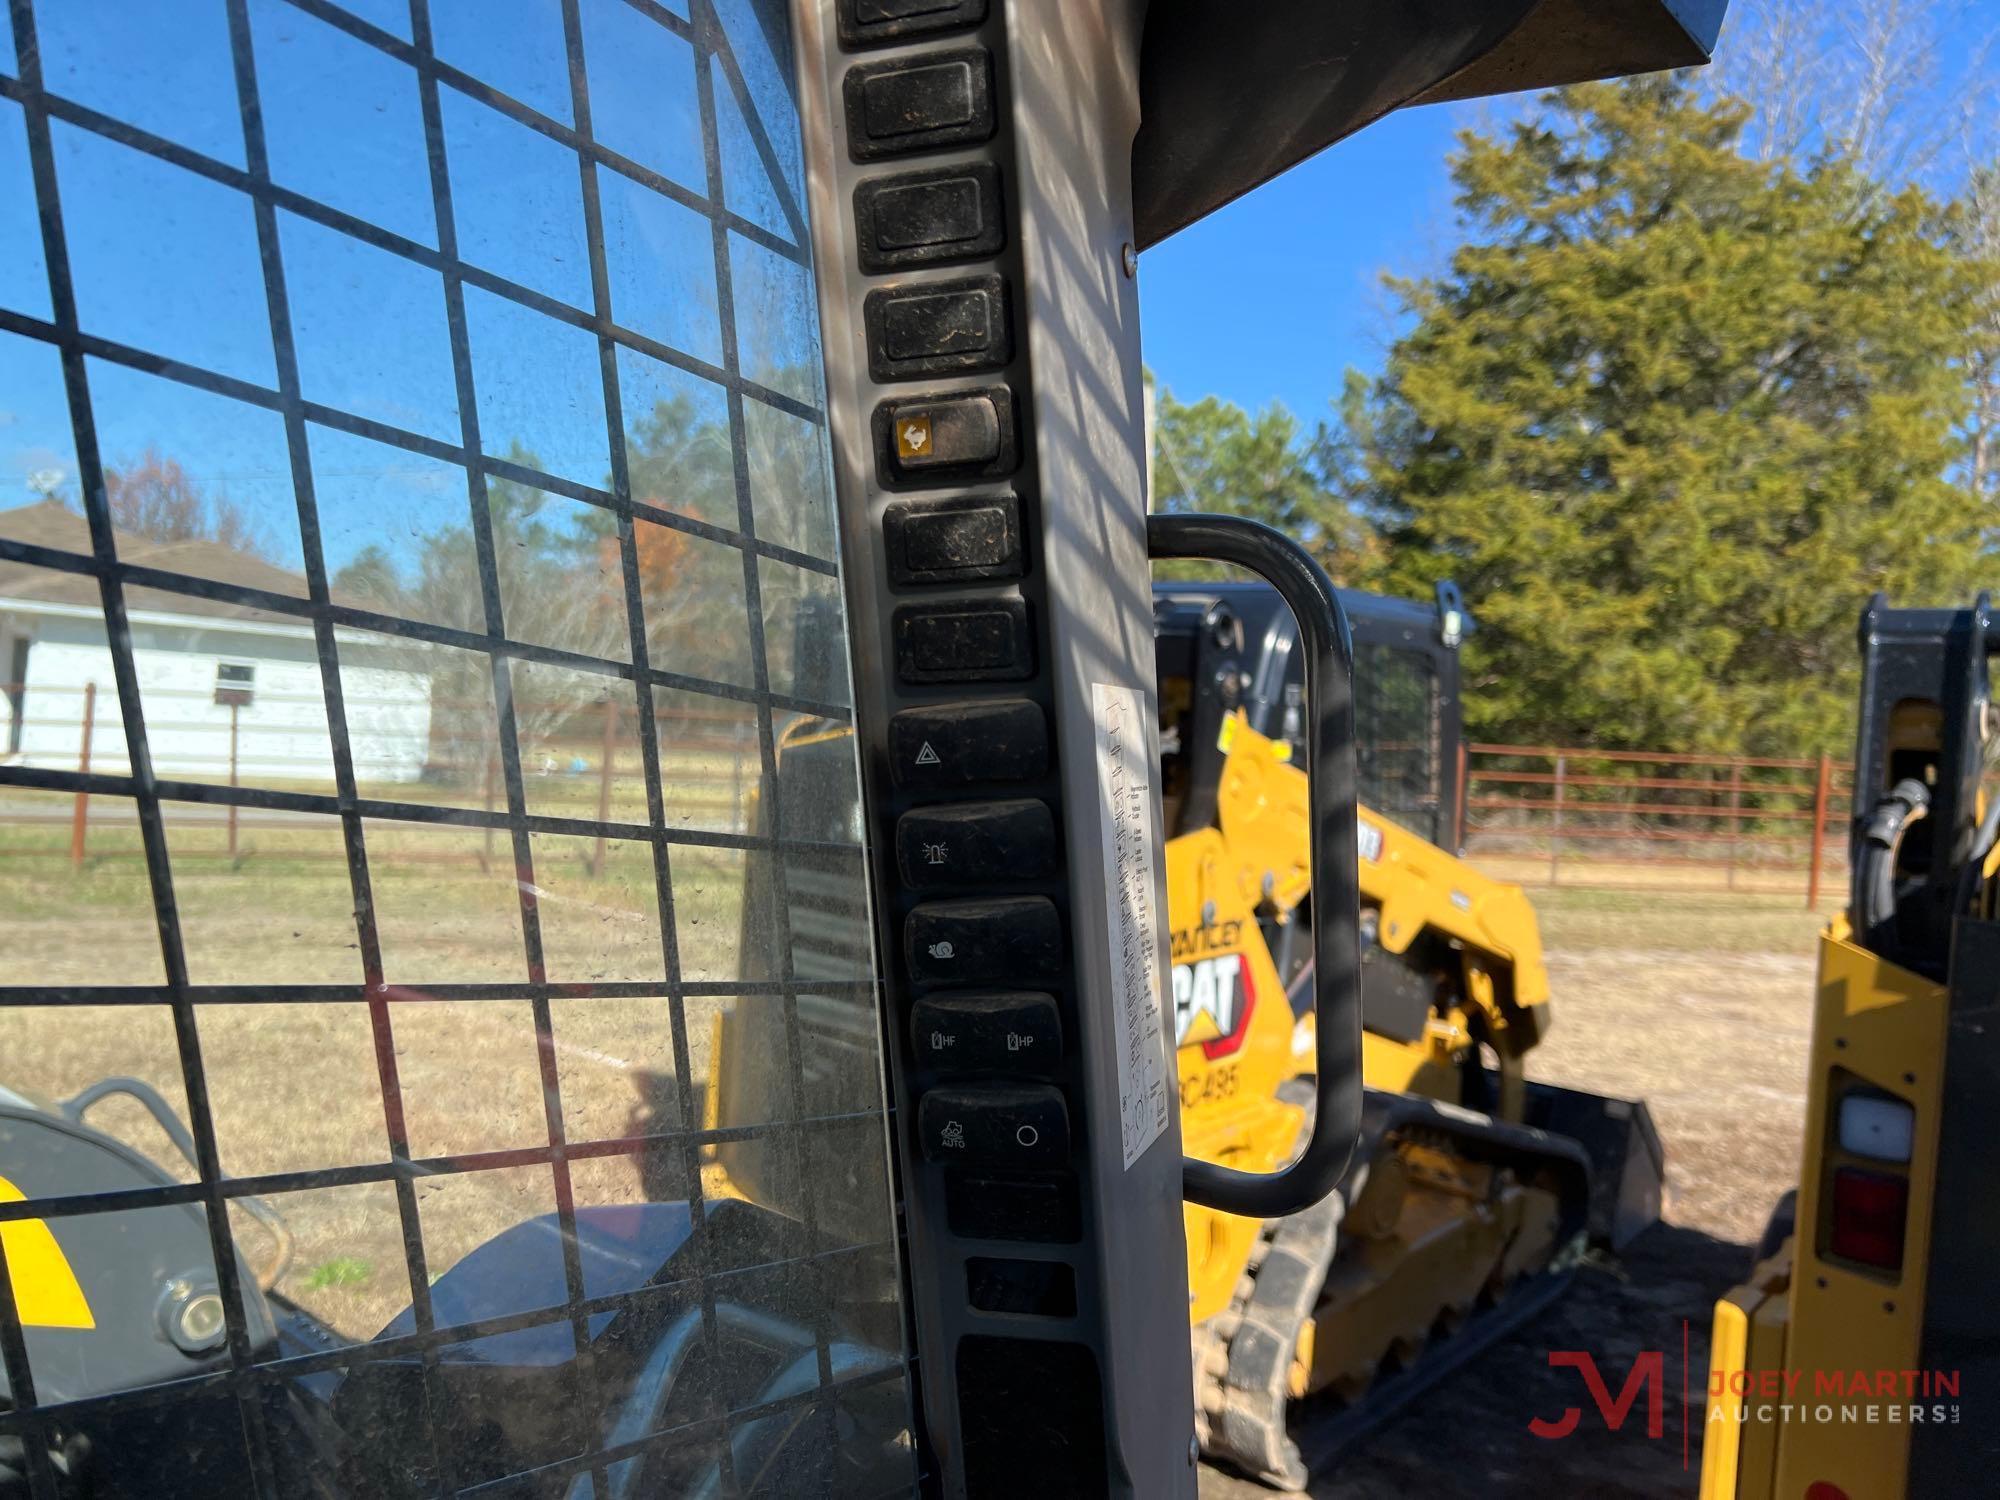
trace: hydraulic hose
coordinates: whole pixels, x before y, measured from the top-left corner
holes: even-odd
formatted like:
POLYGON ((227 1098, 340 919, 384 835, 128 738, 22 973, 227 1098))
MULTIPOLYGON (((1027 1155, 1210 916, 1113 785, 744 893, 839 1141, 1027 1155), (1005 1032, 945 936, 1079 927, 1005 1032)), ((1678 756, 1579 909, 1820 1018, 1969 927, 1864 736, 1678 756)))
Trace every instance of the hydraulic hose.
POLYGON ((1990 797, 1974 838, 1971 852, 1959 874, 1953 907, 1953 915, 1963 915, 1969 910, 1977 893, 1982 871, 2000 836, 2000 794, 1990 797))
POLYGON ((1904 779, 1876 804, 1862 830, 1862 874, 1857 886, 1861 909, 1857 914, 1857 927, 1874 945, 1885 939, 1893 942, 1895 913, 1898 903, 1895 880, 1897 850, 1908 827, 1928 813, 1930 791, 1918 780, 1904 779))

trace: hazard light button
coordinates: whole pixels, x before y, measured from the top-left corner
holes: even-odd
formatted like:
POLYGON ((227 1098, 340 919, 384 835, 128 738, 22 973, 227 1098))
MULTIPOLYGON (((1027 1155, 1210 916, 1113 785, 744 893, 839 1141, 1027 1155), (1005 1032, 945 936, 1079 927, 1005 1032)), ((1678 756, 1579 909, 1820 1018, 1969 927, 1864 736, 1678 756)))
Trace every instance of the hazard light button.
POLYGON ((890 720, 889 747, 892 774, 897 785, 906 789, 952 789, 985 782, 1018 782, 1045 775, 1050 760, 1047 722, 1040 705, 1026 699, 993 700, 937 704, 898 712, 890 720))

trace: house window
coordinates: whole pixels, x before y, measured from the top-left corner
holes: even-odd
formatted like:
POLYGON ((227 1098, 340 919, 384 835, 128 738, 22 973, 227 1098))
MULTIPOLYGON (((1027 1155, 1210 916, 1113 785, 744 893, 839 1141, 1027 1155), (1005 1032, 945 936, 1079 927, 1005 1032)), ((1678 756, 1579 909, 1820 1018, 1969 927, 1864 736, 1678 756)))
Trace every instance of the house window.
POLYGON ((253 700, 255 680, 255 665, 247 663, 219 662, 217 666, 214 700, 217 705, 240 707, 249 706, 253 700))

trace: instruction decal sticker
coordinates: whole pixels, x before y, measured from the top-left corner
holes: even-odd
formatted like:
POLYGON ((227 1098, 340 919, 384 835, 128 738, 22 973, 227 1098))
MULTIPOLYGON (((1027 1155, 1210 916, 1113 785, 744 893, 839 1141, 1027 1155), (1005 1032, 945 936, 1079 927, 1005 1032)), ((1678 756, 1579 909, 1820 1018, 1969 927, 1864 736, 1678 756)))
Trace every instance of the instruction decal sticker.
POLYGON ((1155 884, 1160 858, 1152 813, 1154 762, 1150 755, 1143 694, 1136 689, 1096 682, 1092 688, 1107 923, 1110 938, 1123 1162, 1127 1170, 1165 1130, 1174 1095, 1168 1084, 1170 1056, 1165 1021, 1165 991, 1159 955, 1159 917, 1155 884))

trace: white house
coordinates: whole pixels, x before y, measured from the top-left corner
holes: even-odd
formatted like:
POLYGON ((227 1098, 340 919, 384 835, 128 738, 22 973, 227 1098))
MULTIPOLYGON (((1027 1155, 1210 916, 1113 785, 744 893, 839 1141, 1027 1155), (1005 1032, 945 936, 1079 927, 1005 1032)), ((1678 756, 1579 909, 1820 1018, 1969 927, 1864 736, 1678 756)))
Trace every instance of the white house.
MULTIPOLYGON (((236 775, 255 782, 323 785, 332 779, 331 745, 312 628, 298 617, 188 594, 128 585, 125 598, 147 738, 155 770, 160 777, 214 781, 236 775)), ((96 578, 0 559, 0 763, 73 770, 81 760, 86 692, 95 685, 90 769, 122 773, 128 766, 112 662, 96 578)), ((432 723, 431 684, 418 646, 342 629, 336 633, 351 744, 359 780, 408 781, 423 775, 429 755, 432 723)), ((249 554, 209 540, 164 543, 119 532, 114 539, 120 560, 213 581, 304 597, 304 579, 249 554)), ((87 521, 53 499, 0 512, 0 538, 86 555, 91 551, 87 521)))

